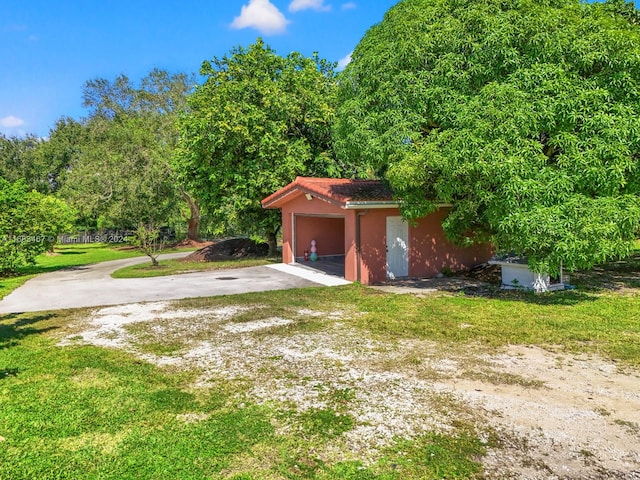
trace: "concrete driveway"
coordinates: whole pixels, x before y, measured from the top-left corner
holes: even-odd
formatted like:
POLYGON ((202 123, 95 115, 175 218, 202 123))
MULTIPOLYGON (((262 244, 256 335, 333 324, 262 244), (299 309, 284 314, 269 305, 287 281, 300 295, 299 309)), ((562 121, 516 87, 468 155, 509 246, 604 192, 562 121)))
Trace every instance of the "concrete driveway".
MULTIPOLYGON (((322 278, 313 281, 294 274, 295 272, 265 266, 212 271, 159 277, 134 279, 112 279, 110 273, 126 266, 149 261, 148 257, 133 258, 77 267, 39 275, 30 280, 0 301, 0 314, 26 312, 130 303, 148 301, 169 300, 284 289, 323 285, 322 278)), ((178 258, 189 253, 161 254, 160 259, 178 258)))

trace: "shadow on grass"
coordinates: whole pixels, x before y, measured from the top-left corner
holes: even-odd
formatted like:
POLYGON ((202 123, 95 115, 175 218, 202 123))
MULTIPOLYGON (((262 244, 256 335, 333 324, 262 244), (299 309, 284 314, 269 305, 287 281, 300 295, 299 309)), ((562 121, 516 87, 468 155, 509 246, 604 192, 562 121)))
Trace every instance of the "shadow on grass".
POLYGON ((595 292, 591 292, 580 289, 551 292, 540 294, 523 290, 504 290, 500 288, 501 282, 498 269, 498 276, 492 271, 490 275, 486 275, 480 278, 474 276, 456 275, 450 277, 427 279, 405 279, 389 282, 385 285, 401 287, 398 293, 402 293, 402 287, 406 288, 409 293, 420 294, 423 289, 426 295, 435 291, 448 293, 454 295, 462 295, 470 297, 480 297, 497 300, 510 301, 520 301, 538 305, 574 305, 581 302, 594 301, 598 298, 595 292))
POLYGON ((640 252, 626 259, 597 266, 587 271, 579 271, 571 274, 571 283, 575 284, 581 289, 594 292, 611 291, 615 291, 622 292, 632 290, 640 290, 640 252))
POLYGON ((493 286, 490 289, 484 288, 480 290, 469 289, 463 292, 466 296, 479 296, 491 299, 513 301, 520 301, 541 306, 554 305, 569 306, 584 302, 592 302, 597 300, 598 296, 593 292, 589 292, 577 290, 569 290, 559 291, 537 294, 533 292, 513 290, 501 290, 499 286, 493 286))
POLYGON ((31 275, 38 274, 47 273, 60 270, 66 267, 52 265, 52 266, 31 265, 29 266, 22 267, 15 273, 11 274, 7 274, 7 278, 16 277, 26 275, 31 275))
POLYGON ((9 377, 17 376, 20 371, 19 369, 15 368, 9 368, 7 369, 0 369, 0 380, 2 380, 9 377))
MULTIPOLYGON (((17 314, 11 314, 0 318, 0 346, 0 350, 12 347, 18 344, 20 340, 30 335, 39 334, 59 328, 53 326, 38 328, 34 327, 35 324, 45 321, 53 317, 53 314, 40 314, 28 317, 24 317, 17 314), (16 319, 13 323, 7 323, 7 320, 16 319)), ((0 372, 0 378, 2 378, 1 371, 0 372)))
POLYGON ((10 274, 8 278, 12 276, 17 276, 39 274, 48 273, 57 271, 68 270, 84 270, 89 268, 90 263, 86 265, 68 266, 59 265, 43 266, 40 265, 21 267, 17 273, 12 275, 10 274))
POLYGON ((538 294, 531 292, 512 290, 500 290, 500 282, 499 269, 494 269, 483 279, 484 283, 477 285, 467 285, 457 289, 445 290, 454 293, 463 293, 470 296, 481 296, 491 298, 507 300, 517 300, 540 305, 570 305, 588 301, 594 301, 598 299, 598 295, 604 293, 640 293, 640 251, 625 259, 596 266, 589 270, 570 272, 570 284, 577 288, 573 290, 567 290, 538 294))

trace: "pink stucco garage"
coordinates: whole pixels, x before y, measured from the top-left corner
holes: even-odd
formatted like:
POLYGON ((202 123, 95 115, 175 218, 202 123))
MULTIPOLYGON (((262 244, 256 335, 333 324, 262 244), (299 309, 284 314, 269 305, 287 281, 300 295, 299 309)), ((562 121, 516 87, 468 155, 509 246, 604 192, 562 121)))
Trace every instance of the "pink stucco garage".
POLYGON ((415 226, 410 225, 402 220, 397 202, 393 200, 391 191, 380 181, 298 177, 295 181, 274 193, 262 201, 263 208, 282 209, 283 241, 282 254, 284 263, 293 263, 302 259, 305 250, 310 250, 311 240, 316 240, 319 257, 344 255, 344 278, 348 280, 369 284, 402 277, 433 277, 446 268, 454 271, 464 269, 487 261, 491 255, 491 248, 486 245, 469 248, 457 247, 447 240, 440 224, 447 213, 446 206, 419 220, 415 226))

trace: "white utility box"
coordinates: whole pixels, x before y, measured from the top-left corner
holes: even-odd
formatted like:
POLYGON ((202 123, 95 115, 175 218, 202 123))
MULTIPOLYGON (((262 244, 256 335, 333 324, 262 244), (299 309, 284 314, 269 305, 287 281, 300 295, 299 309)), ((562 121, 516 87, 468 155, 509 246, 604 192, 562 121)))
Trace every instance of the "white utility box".
POLYGON ((565 288, 565 278, 563 278, 562 269, 561 270, 559 281, 553 282, 548 274, 543 274, 531 271, 528 266, 527 260, 522 257, 498 257, 491 259, 488 263, 492 265, 498 265, 501 267, 502 289, 519 289, 532 290, 537 293, 541 293, 549 291, 562 290, 565 288))

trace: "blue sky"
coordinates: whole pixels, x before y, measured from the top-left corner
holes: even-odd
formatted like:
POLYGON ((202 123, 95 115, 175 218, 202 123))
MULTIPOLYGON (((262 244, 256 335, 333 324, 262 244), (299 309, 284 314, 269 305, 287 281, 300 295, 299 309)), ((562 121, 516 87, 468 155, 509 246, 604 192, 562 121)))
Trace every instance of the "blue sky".
POLYGON ((369 27, 382 20, 384 13, 398 0, 57 0, 1 0, 0 5, 0 133, 9 136, 29 133, 46 137, 58 118, 68 116, 78 119, 85 115, 81 102, 83 85, 87 80, 99 77, 111 80, 122 73, 137 81, 155 67, 175 72, 197 72, 204 60, 223 55, 236 45, 250 45, 259 35, 282 56, 295 50, 309 56, 316 50, 323 58, 338 62, 346 58, 369 27))

